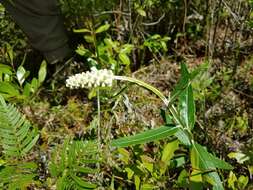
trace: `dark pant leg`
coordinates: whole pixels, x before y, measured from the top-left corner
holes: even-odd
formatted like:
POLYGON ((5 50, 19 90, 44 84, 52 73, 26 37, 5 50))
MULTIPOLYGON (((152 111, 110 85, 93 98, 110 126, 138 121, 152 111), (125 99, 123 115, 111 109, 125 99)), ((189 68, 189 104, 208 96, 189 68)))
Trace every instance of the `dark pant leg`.
POLYGON ((27 35, 33 47, 43 53, 46 59, 50 62, 58 61, 63 59, 70 54, 70 50, 67 43, 68 40, 66 35, 57 0, 4 0, 0 1, 11 15, 15 21, 27 35))

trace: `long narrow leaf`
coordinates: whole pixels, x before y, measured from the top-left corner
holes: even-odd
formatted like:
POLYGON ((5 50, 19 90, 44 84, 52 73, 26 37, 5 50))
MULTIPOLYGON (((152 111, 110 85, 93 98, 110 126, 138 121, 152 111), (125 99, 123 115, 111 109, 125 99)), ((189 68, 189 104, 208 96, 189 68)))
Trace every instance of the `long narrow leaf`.
POLYGON ((188 127, 186 128, 191 129, 194 127, 195 121, 195 105, 193 97, 193 92, 192 87, 190 83, 191 80, 190 75, 186 66, 183 62, 181 65, 181 76, 179 82, 176 86, 175 89, 172 94, 172 98, 176 98, 177 95, 179 98, 179 107, 180 111, 181 119, 183 122, 184 127, 188 127))
POLYGON ((222 160, 220 160, 209 153, 205 150, 205 148, 200 145, 196 143, 194 143, 192 148, 194 149, 191 151, 195 151, 195 155, 197 158, 195 159, 199 159, 199 163, 200 169, 202 169, 204 171, 211 171, 202 176, 204 177, 203 178, 211 184, 213 185, 213 189, 218 190, 224 190, 222 182, 218 174, 215 170, 217 169, 215 168, 228 169, 232 169, 232 166, 224 161, 222 160), (212 159, 215 158, 214 160, 212 159))
POLYGON ((126 147, 132 145, 141 144, 157 140, 160 140, 173 135, 178 131, 179 127, 173 127, 164 126, 157 128, 146 131, 133 136, 125 137, 114 140, 113 140, 111 145, 115 147, 126 147))

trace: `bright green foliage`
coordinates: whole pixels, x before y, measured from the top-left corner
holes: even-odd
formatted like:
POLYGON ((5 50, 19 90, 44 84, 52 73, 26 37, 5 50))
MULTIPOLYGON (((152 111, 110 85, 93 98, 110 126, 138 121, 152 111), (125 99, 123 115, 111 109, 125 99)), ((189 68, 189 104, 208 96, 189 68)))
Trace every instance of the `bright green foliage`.
POLYGON ((26 56, 25 55, 21 65, 16 69, 14 69, 14 55, 13 48, 10 44, 6 44, 6 49, 8 56, 7 56, 9 59, 10 65, 0 64, 0 95, 4 97, 5 98, 10 98, 22 100, 28 100, 31 96, 33 94, 37 91, 44 81, 46 77, 47 71, 47 65, 45 61, 42 62, 40 68, 38 72, 38 78, 34 77, 31 81, 28 80, 29 74, 30 76, 30 71, 28 71, 24 68, 23 64, 25 61, 26 56))
MULTIPOLYGON (((213 185, 214 189, 220 190, 224 189, 220 178, 216 170, 216 168, 230 170, 234 168, 229 164, 224 161, 219 159, 206 151, 206 149, 200 145, 196 143, 194 143, 192 149, 191 159, 192 165, 194 168, 199 170, 197 175, 195 171, 195 176, 195 181, 197 176, 199 176, 199 182, 202 182, 201 174, 205 180, 213 185)), ((193 170, 196 171, 198 170, 193 170)))
POLYGON ((1 95, 0 98, 0 137, 1 147, 3 148, 3 152, 5 156, 14 157, 20 157, 25 155, 36 143, 39 137, 39 135, 36 129, 32 127, 28 120, 12 105, 10 104, 6 104, 6 103, 1 95))
MULTIPOLYGON (((120 147, 124 147, 137 144, 141 144, 157 140, 160 140, 172 136, 177 137, 181 144, 188 149, 191 163, 192 171, 191 170, 189 179, 190 183, 186 185, 192 189, 201 189, 208 183, 212 185, 214 190, 223 190, 223 184, 217 171, 217 169, 223 169, 230 170, 234 168, 231 165, 209 153, 206 149, 197 143, 195 141, 192 131, 195 124, 195 104, 193 96, 193 91, 191 83, 192 79, 197 75, 198 71, 189 72, 185 64, 181 64, 181 78, 178 85, 177 84, 172 94, 172 99, 169 100, 168 110, 171 112, 172 117, 166 116, 166 112, 163 112, 163 118, 168 122, 167 125, 159 128, 149 130, 135 135, 122 138, 112 141, 112 146, 120 147), (177 106, 171 104, 174 101, 178 98, 177 106), (169 126, 175 126, 173 127, 167 127, 169 126)), ((174 156, 174 152, 179 148, 179 141, 175 141, 166 145, 162 157, 162 161, 165 162, 167 167, 169 166, 168 161, 174 156)), ((163 175, 166 170, 166 167, 159 170, 163 175)), ((147 170, 150 170, 149 164, 147 170)))
POLYGON ((35 184, 39 183, 35 181, 37 166, 35 163, 31 162, 25 162, 21 163, 21 162, 16 163, 12 162, 14 163, 5 164, 0 167, 0 186, 1 190, 4 186, 4 189, 13 190, 26 190, 31 184, 35 184))
POLYGON ((0 160, 0 188, 3 187, 10 190, 25 189, 32 184, 38 183, 34 180, 37 175, 36 173, 37 165, 32 162, 27 162, 20 160, 20 159, 27 154, 36 143, 39 137, 39 135, 36 129, 32 127, 28 120, 12 105, 6 103, 2 96, 0 96, 0 145, 2 149, 3 158, 7 160, 0 160))
POLYGON ((192 86, 190 85, 185 89, 184 89, 182 93, 181 93, 179 97, 180 101, 180 109, 181 115, 185 124, 188 129, 192 129, 194 128, 195 120, 195 105, 193 97, 193 93, 192 86))
POLYGON ((78 29, 74 30, 74 32, 79 33, 84 33, 84 37, 85 41, 89 44, 89 47, 85 47, 84 45, 79 45, 79 46, 76 51, 78 54, 86 58, 90 66, 94 66, 98 67, 98 65, 100 65, 99 67, 111 68, 115 73, 119 73, 120 71, 124 71, 121 67, 127 68, 130 66, 131 62, 130 56, 129 56, 132 51, 134 47, 132 44, 122 44, 118 41, 114 40, 110 37, 102 37, 104 36, 100 33, 103 33, 111 28, 109 24, 105 24, 95 28, 94 29, 91 25, 87 30, 86 28, 82 29, 78 29))
POLYGON ((174 135, 177 131, 178 129, 177 127, 173 127, 164 126, 157 128, 146 131, 133 136, 125 137, 114 140, 113 140, 111 145, 117 147, 124 147, 132 145, 141 144, 157 140, 163 139, 170 136, 174 135))
POLYGON ((179 147, 179 142, 178 140, 174 140, 174 141, 167 143, 163 150, 161 161, 162 161, 163 165, 160 170, 161 174, 164 174, 167 168, 170 164, 170 160, 174 157, 174 153, 179 147))
POLYGON ((51 161, 49 165, 49 169, 52 176, 56 181, 55 182, 57 186, 57 190, 67 190, 74 189, 72 190, 83 189, 95 189, 96 185, 92 183, 88 182, 88 174, 96 174, 98 171, 95 164, 99 162, 97 159, 98 150, 97 152, 97 145, 95 142, 73 141, 67 138, 64 143, 61 147, 56 148, 52 156, 51 161))

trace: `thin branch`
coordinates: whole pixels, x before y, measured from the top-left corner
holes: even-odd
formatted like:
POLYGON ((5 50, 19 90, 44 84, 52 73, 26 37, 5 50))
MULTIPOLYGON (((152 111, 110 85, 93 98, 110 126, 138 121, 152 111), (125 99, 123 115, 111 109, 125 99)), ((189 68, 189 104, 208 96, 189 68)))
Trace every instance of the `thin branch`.
POLYGON ((245 93, 241 91, 234 88, 232 88, 233 91, 244 96, 248 98, 253 99, 253 96, 245 93))
POLYGON ((107 14, 121 14, 126 16, 130 16, 130 13, 119 11, 105 11, 101 12, 93 15, 96 17, 107 14))
POLYGON ((227 9, 230 13, 234 19, 239 25, 240 23, 239 19, 240 21, 240 19, 232 10, 225 1, 226 0, 222 0, 222 2, 227 9))
POLYGON ((142 25, 147 26, 151 26, 159 24, 164 17, 165 17, 165 12, 157 21, 149 23, 142 23, 142 25))

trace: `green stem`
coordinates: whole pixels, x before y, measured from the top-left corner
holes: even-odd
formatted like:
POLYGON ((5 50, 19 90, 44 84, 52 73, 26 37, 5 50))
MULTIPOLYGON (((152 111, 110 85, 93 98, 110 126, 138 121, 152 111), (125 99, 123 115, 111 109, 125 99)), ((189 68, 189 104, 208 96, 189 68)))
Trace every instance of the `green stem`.
MULTIPOLYGON (((97 158, 100 159, 101 155, 101 146, 102 148, 101 144, 102 146, 101 141, 101 111, 100 100, 100 96, 99 89, 97 89, 97 114, 98 112, 97 118, 98 116, 97 123, 97 136, 98 144, 97 142, 98 148, 98 153, 97 158)), ((101 181, 101 176, 99 173, 97 177, 98 181, 102 182, 101 181)), ((101 168, 100 164, 98 161, 97 166, 98 170, 102 169, 101 168)))
POLYGON ((119 80, 131 82, 143 87, 151 91, 155 94, 163 101, 167 108, 167 105, 168 107, 170 101, 165 97, 163 93, 156 88, 140 80, 134 78, 123 76, 114 76, 114 79, 119 80))
POLYGON ((100 98, 99 89, 97 89, 97 108, 98 116, 97 114, 98 119, 97 124, 97 132, 98 144, 99 148, 98 146, 99 150, 101 147, 100 148, 101 144, 101 128, 100 124, 101 120, 100 121, 101 113, 100 98))
POLYGON ((114 79, 117 80, 126 81, 134 83, 145 88, 149 90, 155 94, 162 100, 173 116, 174 120, 180 125, 185 128, 185 126, 181 119, 177 110, 173 105, 169 105, 171 104, 171 99, 167 99, 161 91, 160 91, 156 88, 140 80, 134 78, 123 76, 114 76, 114 79))

